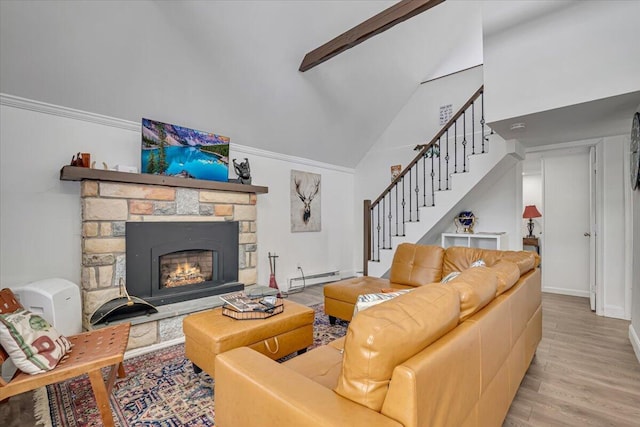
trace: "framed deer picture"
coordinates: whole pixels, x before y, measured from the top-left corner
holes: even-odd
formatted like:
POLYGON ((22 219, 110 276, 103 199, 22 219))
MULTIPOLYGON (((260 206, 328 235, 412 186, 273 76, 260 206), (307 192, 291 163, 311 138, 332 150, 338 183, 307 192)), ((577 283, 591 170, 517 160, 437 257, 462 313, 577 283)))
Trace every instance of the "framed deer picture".
POLYGON ((291 200, 291 232, 321 231, 321 175, 317 174, 293 170, 291 170, 290 194, 291 200))

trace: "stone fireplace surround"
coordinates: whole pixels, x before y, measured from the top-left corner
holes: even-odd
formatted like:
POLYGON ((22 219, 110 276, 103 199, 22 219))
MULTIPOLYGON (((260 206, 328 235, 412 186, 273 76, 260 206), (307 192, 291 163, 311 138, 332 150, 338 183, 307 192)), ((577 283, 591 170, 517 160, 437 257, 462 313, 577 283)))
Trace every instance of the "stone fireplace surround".
MULTIPOLYGON (((150 222, 239 221, 239 262, 238 281, 248 286, 255 285, 257 278, 257 259, 256 214, 257 193, 266 193, 268 188, 176 178, 149 176, 119 172, 102 171, 66 166, 61 171, 61 180, 81 180, 82 226, 82 257, 81 290, 83 309, 83 325, 85 329, 91 329, 89 318, 96 309, 105 302, 120 295, 118 284, 121 278, 126 282, 126 263, 125 222, 150 222), (174 186, 183 183, 186 187, 174 186)), ((208 297, 200 301, 192 300, 160 307, 157 314, 133 321, 128 349, 148 346, 182 337, 182 320, 187 313, 207 309, 220 301, 218 297, 208 297)))

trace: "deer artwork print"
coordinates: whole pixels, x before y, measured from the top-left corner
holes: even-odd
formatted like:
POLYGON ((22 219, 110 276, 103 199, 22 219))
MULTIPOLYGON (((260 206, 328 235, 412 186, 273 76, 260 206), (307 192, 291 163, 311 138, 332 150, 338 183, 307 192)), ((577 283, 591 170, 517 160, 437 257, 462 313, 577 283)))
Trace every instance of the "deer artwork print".
POLYGON ((321 175, 293 170, 291 172, 291 232, 320 231, 320 211, 321 175))

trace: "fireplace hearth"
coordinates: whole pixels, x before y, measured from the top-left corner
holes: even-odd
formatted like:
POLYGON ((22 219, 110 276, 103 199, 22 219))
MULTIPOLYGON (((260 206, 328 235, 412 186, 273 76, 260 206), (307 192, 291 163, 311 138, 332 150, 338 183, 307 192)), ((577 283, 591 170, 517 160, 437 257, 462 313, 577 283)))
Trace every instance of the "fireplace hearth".
POLYGON ((220 222, 126 222, 126 265, 127 287, 130 294, 141 298, 154 305, 162 305, 242 290, 245 286, 238 281, 239 253, 238 222, 234 221, 220 222))

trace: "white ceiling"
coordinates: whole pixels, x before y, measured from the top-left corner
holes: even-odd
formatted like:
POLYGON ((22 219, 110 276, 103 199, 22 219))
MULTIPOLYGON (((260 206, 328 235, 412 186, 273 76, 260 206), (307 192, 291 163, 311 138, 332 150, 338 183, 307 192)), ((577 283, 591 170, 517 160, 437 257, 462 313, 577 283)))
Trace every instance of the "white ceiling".
MULTIPOLYGON (((482 3, 450 0, 360 44, 303 74, 296 70, 305 54, 396 2, 369 0, 359 1, 117 1, 85 2, 52 1, 44 2, 0 2, 0 92, 138 122, 145 117, 230 136, 233 143, 347 167, 355 167, 417 89, 421 82, 482 63, 482 3)), ((620 127, 619 120, 635 99, 633 95, 580 107, 522 118, 527 123, 525 144, 574 138, 590 126, 596 130, 620 127)), ((518 2, 505 2, 504 13, 485 18, 496 28, 562 6, 568 2, 534 2, 535 8, 517 8, 518 2)), ((493 126, 507 137, 509 123, 497 123, 493 126)))
POLYGON ((230 136, 232 143, 354 168, 424 79, 476 65, 481 61, 480 4, 449 1, 391 29, 303 74, 297 70, 304 54, 390 6, 394 1, 262 1, 8 2, 0 1, 0 91, 8 94, 135 121, 145 117, 230 136))
POLYGON ((580 141, 630 133, 633 114, 640 104, 640 91, 622 95, 610 97, 594 101, 546 111, 491 123, 490 127, 505 139, 517 139, 526 147, 532 147, 550 145, 567 142, 580 141), (523 123, 525 128, 511 129, 511 125, 523 123))

